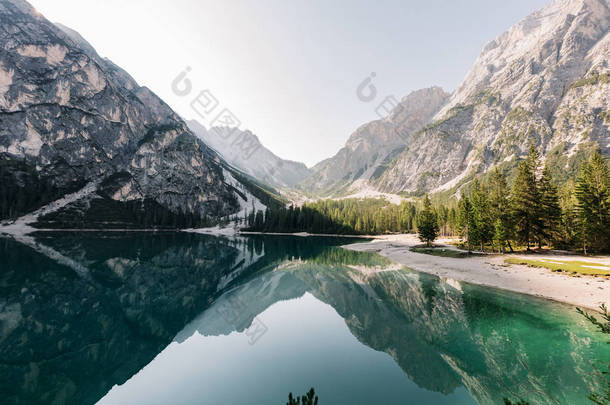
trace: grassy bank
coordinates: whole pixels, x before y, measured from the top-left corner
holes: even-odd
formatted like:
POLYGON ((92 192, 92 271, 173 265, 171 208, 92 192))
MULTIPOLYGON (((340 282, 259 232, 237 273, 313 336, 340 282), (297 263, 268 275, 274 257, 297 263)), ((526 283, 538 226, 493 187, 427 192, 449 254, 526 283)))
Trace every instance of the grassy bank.
POLYGON ((513 258, 505 259, 505 264, 516 264, 548 269, 555 272, 565 272, 575 274, 587 275, 610 276, 610 266, 598 263, 579 261, 573 261, 557 260, 543 259, 537 260, 533 259, 513 258))
POLYGON ((411 252, 426 254, 443 257, 458 258, 463 258, 475 256, 478 254, 474 253, 470 253, 453 249, 439 248, 415 247, 410 248, 411 252))

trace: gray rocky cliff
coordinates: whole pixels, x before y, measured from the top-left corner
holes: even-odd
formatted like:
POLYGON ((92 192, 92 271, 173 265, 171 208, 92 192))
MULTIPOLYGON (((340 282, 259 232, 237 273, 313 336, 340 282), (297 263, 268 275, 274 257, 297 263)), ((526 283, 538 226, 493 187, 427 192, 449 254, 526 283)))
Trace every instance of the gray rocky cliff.
POLYGON ((509 171, 514 169, 532 143, 549 164, 556 179, 562 181, 576 174, 578 163, 595 148, 600 148, 603 154, 610 155, 610 9, 608 0, 557 0, 528 16, 487 44, 462 83, 449 98, 439 89, 428 89, 416 92, 404 99, 402 104, 409 103, 409 120, 397 119, 397 111, 404 107, 399 105, 389 117, 365 124, 356 131, 337 155, 314 166, 314 174, 302 184, 303 188, 322 194, 339 195, 365 187, 384 192, 454 192, 477 175, 497 166, 509 171))
POLYGON ((423 128, 412 137, 408 146, 377 182, 377 187, 383 190, 402 191, 433 191, 457 189, 476 173, 482 173, 497 165, 514 168, 518 159, 527 153, 528 145, 533 144, 561 176, 566 176, 571 161, 592 148, 599 147, 605 155, 610 154, 610 64, 610 9, 606 0, 561 0, 552 3, 527 17, 486 45, 476 62, 449 102, 434 118, 433 123, 423 128))
POLYGON ((221 158, 192 134, 181 118, 166 104, 147 88, 139 86, 127 73, 100 55, 74 30, 52 24, 23 0, 1 0, 0 5, 0 171, 4 196, 1 218, 19 216, 92 183, 101 185, 80 204, 81 216, 85 216, 93 200, 96 207, 105 206, 114 211, 125 211, 126 222, 141 222, 146 213, 135 212, 145 208, 156 213, 146 220, 146 225, 156 225, 163 216, 167 225, 177 221, 169 219, 177 214, 190 223, 236 213, 248 198, 246 192, 237 193, 234 179, 227 179, 221 158))
POLYGON ((387 118, 365 124, 358 128, 349 138, 345 146, 334 156, 319 163, 312 168, 314 174, 302 183, 302 187, 320 194, 343 194, 356 187, 376 180, 405 148, 408 144, 412 135, 423 126, 428 123, 447 101, 450 96, 439 87, 433 87, 415 91, 404 97, 387 118))

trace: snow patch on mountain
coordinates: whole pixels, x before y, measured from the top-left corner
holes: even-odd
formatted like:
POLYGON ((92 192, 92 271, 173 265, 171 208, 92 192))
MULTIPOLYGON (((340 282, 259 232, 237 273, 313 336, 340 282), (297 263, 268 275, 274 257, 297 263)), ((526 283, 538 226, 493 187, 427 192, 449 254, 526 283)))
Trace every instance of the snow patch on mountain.
POLYGON ((370 198, 377 199, 384 199, 392 204, 399 205, 403 202, 412 200, 410 198, 406 198, 396 194, 382 192, 377 190, 370 185, 368 181, 363 179, 360 179, 355 181, 350 189, 350 194, 340 198, 338 198, 339 200, 348 199, 366 199, 370 198))
POLYGON ((229 170, 223 169, 223 174, 226 183, 238 189, 241 193, 245 195, 245 199, 238 193, 237 195, 239 203, 240 209, 238 212, 231 215, 240 218, 246 217, 249 213, 266 210, 266 206, 256 197, 241 183, 237 180, 229 170))
POLYGON ((35 231, 37 230, 29 225, 37 222, 40 217, 55 212, 68 205, 84 198, 92 194, 97 190, 100 181, 95 181, 88 184, 78 191, 67 195, 48 204, 28 214, 22 216, 12 221, 3 221, 0 227, 0 233, 3 233, 17 235, 24 235, 35 231))

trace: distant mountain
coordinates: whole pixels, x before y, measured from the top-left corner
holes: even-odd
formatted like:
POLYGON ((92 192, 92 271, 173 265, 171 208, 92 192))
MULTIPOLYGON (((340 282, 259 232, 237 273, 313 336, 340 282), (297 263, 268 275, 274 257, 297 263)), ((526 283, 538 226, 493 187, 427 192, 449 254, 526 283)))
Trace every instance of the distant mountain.
MULTIPOLYGON (((481 173, 497 165, 510 172, 526 153, 530 144, 534 144, 549 164, 556 179, 561 181, 574 174, 580 161, 593 149, 599 147, 606 156, 610 155, 610 0, 559 0, 530 15, 486 45, 463 82, 447 102, 439 88, 435 94, 424 93, 424 100, 433 95, 423 111, 413 110, 412 124, 399 127, 395 135, 388 127, 393 119, 392 113, 385 121, 374 121, 360 128, 336 156, 313 167, 315 174, 302 185, 306 188, 339 192, 361 188, 365 179, 367 187, 386 192, 455 191, 481 173)), ((421 97, 413 97, 414 105, 421 103, 421 97)))
POLYGON ((282 159, 261 144, 257 136, 248 130, 244 131, 219 127, 208 130, 196 120, 189 120, 187 123, 191 131, 204 142, 220 154, 229 163, 260 181, 279 188, 288 188, 293 187, 309 176, 312 172, 302 163, 282 159))
POLYGON ((242 212, 254 204, 260 207, 264 205, 249 191, 256 189, 226 165, 218 155, 192 134, 186 125, 166 104, 147 88, 139 86, 126 72, 97 54, 91 45, 73 30, 52 24, 23 0, 1 0, 0 8, 0 218, 14 218, 46 205, 42 212, 53 215, 46 220, 45 226, 94 226, 113 227, 167 225, 188 225, 242 212), (67 195, 60 203, 48 204, 67 195))
POLYGON ((444 92, 439 86, 415 91, 403 98, 388 117, 382 120, 376 120, 361 126, 350 136, 345 146, 336 155, 317 164, 312 169, 314 174, 302 183, 303 188, 318 194, 345 194, 351 189, 357 188, 369 183, 374 183, 393 161, 406 147, 412 135, 419 129, 429 122, 449 99, 449 94, 444 92))

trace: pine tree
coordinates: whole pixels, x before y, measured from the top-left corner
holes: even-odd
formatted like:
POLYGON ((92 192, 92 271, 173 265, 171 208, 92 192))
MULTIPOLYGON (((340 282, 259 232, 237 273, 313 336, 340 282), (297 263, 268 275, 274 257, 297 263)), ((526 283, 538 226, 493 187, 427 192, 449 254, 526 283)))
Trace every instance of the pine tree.
POLYGON ((516 237, 520 241, 526 244, 528 250, 530 250, 530 243, 534 236, 540 222, 538 205, 539 203, 539 194, 536 182, 535 174, 529 159, 519 164, 517 176, 513 186, 511 202, 511 214, 514 221, 516 237))
POLYGON ((586 255, 588 247, 594 250, 603 250, 610 249, 610 170, 604 159, 597 150, 588 161, 582 165, 579 177, 575 188, 579 226, 579 231, 584 252, 586 255))
POLYGON ((570 180, 565 184, 563 185, 559 191, 559 199, 561 211, 562 212, 558 235, 558 241, 555 242, 559 244, 564 248, 569 248, 576 245, 575 241, 577 237, 578 229, 577 200, 575 194, 574 180, 570 180))
POLYGON ((255 212, 253 211, 248 214, 248 221, 247 219, 248 228, 254 230, 255 218, 255 212))
POLYGON ((265 223, 263 211, 259 210, 258 212, 257 210, 254 220, 254 228, 258 231, 262 231, 265 229, 263 228, 265 223))
POLYGON ((313 389, 312 387, 308 393, 300 397, 299 396, 293 397, 292 393, 289 393, 289 399, 286 405, 318 405, 318 397, 315 393, 314 387, 313 389))
POLYGON ((458 231, 461 237, 466 240, 469 252, 472 250, 471 245, 471 234, 473 219, 472 206, 468 197, 463 195, 459 202, 457 216, 457 225, 458 231))
POLYGON ((558 195, 557 187, 553 184, 549 169, 546 165, 538 183, 538 187, 540 194, 540 204, 541 208, 540 213, 540 218, 542 225, 542 235, 548 242, 553 243, 557 238, 559 226, 562 214, 558 195))
POLYGON ((418 235, 420 240, 429 246, 437 237, 439 232, 439 228, 437 216, 432 206, 428 196, 426 193, 423 203, 423 208, 418 217, 417 221, 418 235))
POLYGON ((542 241, 546 238, 546 234, 542 217, 542 209, 543 209, 541 197, 540 185, 538 180, 538 176, 540 161, 539 155, 534 145, 530 145, 528 157, 527 161, 533 176, 535 187, 538 197, 535 204, 531 208, 533 213, 532 232, 533 230, 532 239, 537 242, 539 248, 542 248, 542 241))
POLYGON ((513 250, 510 242, 513 232, 513 225, 510 207, 510 193, 507 182, 506 175, 497 166, 492 173, 490 180, 489 191, 489 200, 491 216, 495 223, 497 220, 501 220, 506 237, 504 242, 512 252, 513 250))
POLYGON ((488 203, 487 192, 486 188, 481 185, 477 178, 473 183, 470 198, 472 209, 472 219, 473 219, 471 232, 472 242, 480 244, 481 252, 484 248, 484 245, 492 240, 494 227, 490 213, 490 208, 488 203))
POLYGON ((499 217, 495 222, 494 231, 494 235, 493 239, 494 245, 501 253, 505 253, 505 250, 507 242, 507 233, 502 221, 499 217))
POLYGON ((447 236, 457 236, 456 216, 457 200, 452 199, 448 205, 447 214, 447 221, 446 225, 447 231, 447 236))

